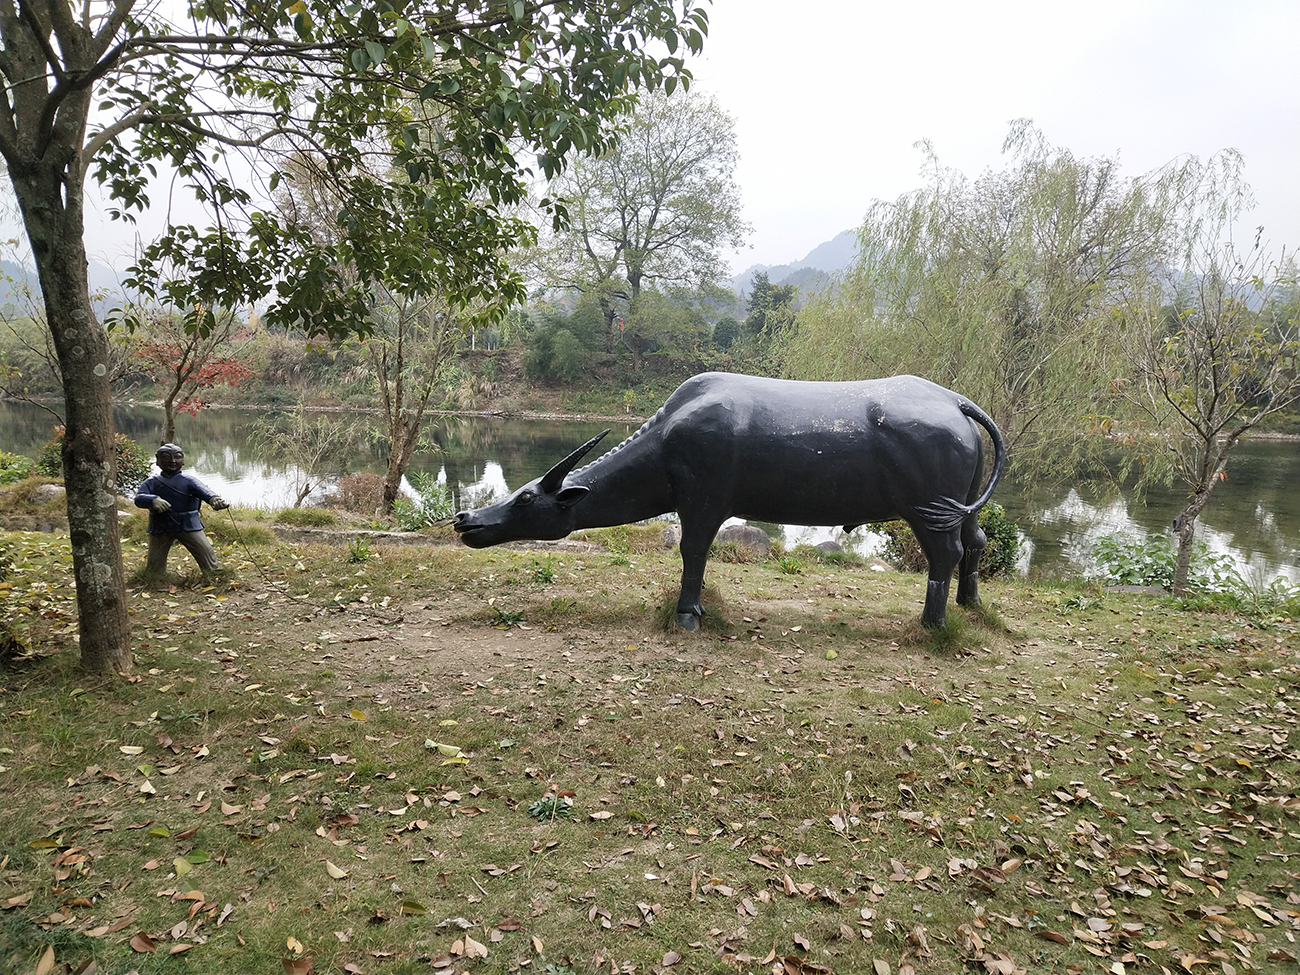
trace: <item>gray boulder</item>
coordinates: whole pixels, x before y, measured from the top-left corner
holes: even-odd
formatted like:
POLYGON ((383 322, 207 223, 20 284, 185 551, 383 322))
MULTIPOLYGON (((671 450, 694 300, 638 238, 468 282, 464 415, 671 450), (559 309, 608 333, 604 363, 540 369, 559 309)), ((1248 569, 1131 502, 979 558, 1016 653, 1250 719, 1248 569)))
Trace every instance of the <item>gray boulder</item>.
POLYGON ((732 542, 761 556, 767 556, 770 550, 771 542, 769 537, 765 531, 752 525, 741 524, 725 526, 718 533, 715 538, 716 543, 723 543, 732 542))
POLYGON ((65 497, 66 491, 63 485, 59 484, 47 484, 40 484, 33 493, 33 500, 40 504, 46 504, 57 500, 61 500, 65 497))

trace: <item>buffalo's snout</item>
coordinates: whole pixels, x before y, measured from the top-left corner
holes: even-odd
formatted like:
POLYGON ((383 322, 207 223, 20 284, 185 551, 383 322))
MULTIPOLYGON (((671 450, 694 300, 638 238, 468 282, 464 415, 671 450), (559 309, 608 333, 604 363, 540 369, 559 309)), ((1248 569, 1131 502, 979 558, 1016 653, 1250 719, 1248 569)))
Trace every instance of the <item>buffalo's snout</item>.
POLYGON ((455 514, 452 519, 452 527, 464 543, 474 547, 483 547, 491 543, 482 535, 485 525, 477 519, 472 511, 462 511, 455 514))

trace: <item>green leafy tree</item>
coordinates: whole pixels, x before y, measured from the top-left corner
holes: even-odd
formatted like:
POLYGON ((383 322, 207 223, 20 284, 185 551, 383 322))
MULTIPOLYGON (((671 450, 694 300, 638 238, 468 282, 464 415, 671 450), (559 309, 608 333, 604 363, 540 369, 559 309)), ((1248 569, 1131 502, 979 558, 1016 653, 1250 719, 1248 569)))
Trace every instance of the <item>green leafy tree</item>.
POLYGON ((707 341, 709 333, 702 312, 696 307, 690 290, 650 288, 641 291, 630 304, 620 328, 621 339, 632 354, 634 370, 640 372, 643 368, 646 353, 662 351, 677 359, 693 357, 707 341))
POLYGON ((433 290, 452 307, 474 307, 473 319, 492 320, 523 297, 522 284, 504 261, 508 248, 532 240, 531 228, 512 214, 536 172, 553 179, 571 152, 598 152, 612 146, 611 118, 627 114, 641 89, 673 88, 684 77, 683 56, 702 47, 708 16, 693 0, 508 0, 368 0, 364 2, 203 0, 166 5, 144 0, 0 0, 0 73, 7 95, 0 107, 0 147, 30 245, 64 385, 67 428, 63 459, 78 605, 82 665, 91 671, 122 672, 130 668, 125 582, 112 492, 114 465, 108 338, 91 304, 86 276, 85 180, 98 180, 123 219, 148 207, 151 177, 170 169, 214 218, 210 227, 173 226, 141 255, 136 285, 147 293, 158 265, 169 261, 183 272, 160 286, 198 332, 212 329, 212 310, 268 301, 267 323, 337 336, 363 326, 375 282, 407 297, 433 290), (317 154, 344 204, 339 218, 347 236, 329 247, 258 208, 252 189, 284 179, 283 161, 305 151, 317 154), (415 103, 442 120, 430 131, 415 103), (404 182, 383 178, 394 167, 406 172, 404 182))
POLYGON ((768 272, 756 272, 752 279, 751 291, 747 306, 748 313, 744 322, 746 332, 757 339, 770 341, 781 336, 793 326, 795 318, 793 307, 796 291, 793 285, 771 285, 768 272))
MULTIPOLYGON (((890 203, 875 203, 859 231, 859 255, 837 290, 822 293, 800 312, 800 324, 786 352, 785 370, 800 378, 849 379, 904 373, 921 375, 966 394, 992 412, 1021 471, 1056 477, 1070 477, 1099 443, 1083 420, 1106 406, 1112 381, 1128 368, 1112 322, 1112 311, 1126 289, 1172 257, 1181 202, 1198 178, 1198 166, 1186 158, 1141 178, 1123 178, 1116 158, 1085 159, 1049 144, 1026 122, 1015 123, 1004 147, 1011 164, 972 181, 940 165, 926 144, 932 175, 927 186, 890 203)), ((1230 167, 1240 161, 1230 153, 1221 162, 1230 167)))
POLYGON ((363 342, 370 361, 385 422, 384 437, 387 455, 381 504, 384 513, 391 513, 400 492, 401 481, 422 441, 423 422, 432 394, 446 374, 464 330, 449 309, 430 299, 391 295, 388 302, 372 310, 368 320, 372 330, 363 342))
MULTIPOLYGON (((423 446, 423 422, 432 395, 451 371, 455 350, 465 330, 464 322, 473 320, 482 303, 477 300, 455 309, 438 295, 436 278, 426 287, 408 293, 380 279, 371 285, 358 342, 370 364, 372 378, 385 421, 381 439, 387 455, 380 506, 385 514, 391 514, 400 494, 400 486, 416 450, 423 446)), ((348 237, 346 222, 340 217, 347 204, 318 154, 296 155, 289 170, 295 177, 276 194, 276 204, 286 225, 310 235, 317 243, 337 256, 333 270, 349 287, 357 282, 357 273, 339 252, 348 237)), ((437 248, 437 241, 428 237, 425 223, 400 216, 407 241, 424 237, 426 247, 437 248)), ((426 118, 427 124, 440 134, 445 126, 445 111, 426 118)), ((408 178, 402 171, 390 169, 383 178, 386 183, 403 184, 408 178)))
POLYGON ((714 344, 717 349, 724 352, 728 350, 740 335, 740 325, 734 317, 727 316, 720 319, 715 323, 712 335, 714 344))
POLYGON ((551 237, 540 256, 549 285, 596 296, 605 321, 605 352, 614 353, 620 328, 645 287, 696 286, 717 281, 723 274, 722 250, 742 245, 749 228, 741 219, 739 195, 733 174, 738 157, 733 122, 711 97, 696 91, 655 94, 644 99, 619 139, 595 157, 579 159, 552 188, 569 206, 572 223, 551 237))

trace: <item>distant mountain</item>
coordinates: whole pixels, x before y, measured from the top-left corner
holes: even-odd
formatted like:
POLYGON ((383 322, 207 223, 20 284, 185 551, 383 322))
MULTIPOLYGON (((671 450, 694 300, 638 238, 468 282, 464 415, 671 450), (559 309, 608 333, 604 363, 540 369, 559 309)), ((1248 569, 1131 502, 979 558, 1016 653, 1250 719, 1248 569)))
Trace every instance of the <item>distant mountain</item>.
POLYGON ((767 272, 771 285, 795 284, 805 291, 816 291, 826 286, 834 275, 848 267, 857 253, 857 237, 855 231, 845 231, 830 240, 818 245, 801 260, 788 264, 772 266, 755 264, 730 279, 731 288, 739 295, 749 294, 754 273, 767 272))
MULTIPOLYGON (((37 275, 34 269, 9 261, 0 261, 0 310, 12 315, 26 315, 31 302, 40 303, 40 290, 37 275)), ((105 310, 120 305, 124 291, 119 274, 109 266, 92 260, 88 262, 89 285, 96 312, 102 315, 105 310)))

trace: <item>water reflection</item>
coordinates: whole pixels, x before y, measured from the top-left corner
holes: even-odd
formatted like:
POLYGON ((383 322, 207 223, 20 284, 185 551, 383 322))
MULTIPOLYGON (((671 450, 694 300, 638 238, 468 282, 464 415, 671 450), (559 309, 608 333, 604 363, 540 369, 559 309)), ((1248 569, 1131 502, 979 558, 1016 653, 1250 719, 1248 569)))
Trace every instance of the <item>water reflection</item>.
MULTIPOLYGON (((1251 440, 1234 449, 1227 480, 1217 488, 1213 501, 1198 523, 1201 537, 1212 550, 1232 555, 1247 578, 1273 578, 1280 573, 1300 583, 1300 443, 1251 440)), ((409 473, 429 475, 451 486, 459 497, 481 498, 489 488, 501 495, 538 476, 582 442, 612 425, 611 434, 588 456, 592 459, 635 431, 636 424, 512 419, 488 416, 440 417, 426 429, 432 448, 416 453, 409 473)), ((1012 471, 995 496, 1026 534, 1028 544, 1022 566, 1084 568, 1090 542, 1103 533, 1126 532, 1140 537, 1164 533, 1183 506, 1183 492, 1176 487, 1151 491, 1141 501, 1084 487, 1017 483, 1012 471)), ((176 439, 186 448, 188 468, 230 501, 273 509, 293 503, 298 471, 287 465, 264 462, 253 456, 248 439, 261 411, 207 410, 194 417, 178 417, 176 439)), ((34 456, 51 435, 51 415, 29 404, 0 402, 0 449, 34 456)), ((862 554, 874 553, 880 539, 863 528, 846 537, 838 527, 810 528, 784 526, 786 545, 834 540, 862 554)), ((116 408, 115 419, 119 430, 150 448, 160 441, 162 410, 133 405, 116 408)), ((357 447, 340 473, 384 471, 380 449, 371 441, 357 447)), ((317 498, 333 489, 337 476, 316 487, 311 496, 317 498)))

